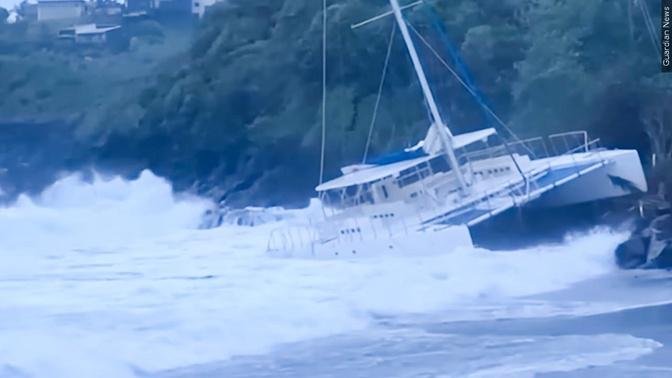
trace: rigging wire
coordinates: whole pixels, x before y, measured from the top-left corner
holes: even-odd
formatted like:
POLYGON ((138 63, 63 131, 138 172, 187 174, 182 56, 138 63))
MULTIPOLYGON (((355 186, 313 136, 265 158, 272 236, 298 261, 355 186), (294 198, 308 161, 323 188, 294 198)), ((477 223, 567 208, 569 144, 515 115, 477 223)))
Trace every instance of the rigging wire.
POLYGON ((327 57, 327 48, 326 44, 327 40, 327 0, 323 0, 323 26, 322 41, 323 45, 322 58, 322 123, 321 149, 320 164, 319 184, 323 184, 324 175, 325 159, 326 137, 326 79, 327 57))
MULTIPOLYGON (((405 21, 410 28, 439 61, 444 65, 465 89, 478 100, 480 97, 472 87, 464 81, 460 75, 458 74, 428 42, 409 21, 405 21)), ((536 157, 536 154, 525 145, 517 136, 488 105, 481 101, 478 101, 485 111, 505 129, 513 139, 514 138, 531 156, 536 157)), ((503 137, 502 140, 503 144, 508 155, 510 155, 516 169, 524 181, 527 189, 527 194, 529 195, 529 180, 522 170, 518 162, 513 155, 513 151, 511 150, 508 142, 503 137)))
POLYGON ((644 18, 644 22, 655 50, 660 56, 660 48, 659 43, 658 36, 656 32, 656 29, 652 20, 652 17, 646 4, 645 0, 635 0, 639 6, 644 18))
MULTIPOLYGON (((454 68, 467 85, 472 88, 477 95, 474 97, 478 104, 482 107, 487 104, 482 93, 480 91, 478 87, 474 84, 472 75, 470 73, 468 68, 461 58, 459 53, 455 49, 450 41, 447 31, 443 22, 432 5, 426 3, 426 6, 421 7, 437 31, 440 40, 452 60, 454 68)), ((486 113, 486 122, 492 118, 486 113)))
MULTIPOLYGON (((472 87, 465 82, 462 78, 429 43, 417 30, 410 22, 406 22, 410 28, 422 42, 432 53, 439 61, 458 81, 472 96, 477 97, 479 96, 472 87)), ((518 142, 520 142, 520 140, 510 127, 487 105, 481 102, 481 105, 486 112, 500 125, 507 131, 510 136, 518 142)), ((520 144, 533 156, 536 155, 523 143, 520 144)))
POLYGON ((362 164, 366 164, 365 163, 367 159, 371 143, 380 103, 382 96, 383 87, 386 80, 387 73, 393 45, 396 32, 396 23, 393 23, 392 29, 390 34, 385 61, 379 85, 378 90, 376 101, 374 106, 372 118, 369 129, 363 157, 362 164))

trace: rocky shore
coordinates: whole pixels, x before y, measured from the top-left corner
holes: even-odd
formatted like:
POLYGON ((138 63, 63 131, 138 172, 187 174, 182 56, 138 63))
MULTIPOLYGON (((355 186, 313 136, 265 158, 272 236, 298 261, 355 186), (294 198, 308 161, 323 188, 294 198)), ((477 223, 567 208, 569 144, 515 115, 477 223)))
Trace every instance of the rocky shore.
POLYGON ((619 246, 616 251, 616 259, 619 266, 624 269, 672 269, 672 203, 664 196, 644 197, 640 202, 640 218, 635 221, 634 230, 630 238, 619 246))

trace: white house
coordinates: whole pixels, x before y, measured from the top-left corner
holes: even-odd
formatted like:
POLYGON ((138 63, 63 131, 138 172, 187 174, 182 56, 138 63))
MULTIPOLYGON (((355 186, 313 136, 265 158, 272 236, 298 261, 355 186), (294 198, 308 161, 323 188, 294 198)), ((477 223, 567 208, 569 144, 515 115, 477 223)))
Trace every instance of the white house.
POLYGON ((119 25, 114 26, 100 27, 94 24, 84 24, 82 25, 76 25, 72 27, 63 29, 59 31, 58 38, 66 40, 71 40, 78 44, 103 44, 107 43, 111 34, 122 29, 119 25))
POLYGON ((86 4, 83 0, 39 0, 37 8, 37 17, 40 22, 46 21, 63 20, 75 20, 80 18, 85 14, 86 4))
POLYGON ((192 13, 200 18, 202 18, 207 8, 223 0, 192 0, 192 13))

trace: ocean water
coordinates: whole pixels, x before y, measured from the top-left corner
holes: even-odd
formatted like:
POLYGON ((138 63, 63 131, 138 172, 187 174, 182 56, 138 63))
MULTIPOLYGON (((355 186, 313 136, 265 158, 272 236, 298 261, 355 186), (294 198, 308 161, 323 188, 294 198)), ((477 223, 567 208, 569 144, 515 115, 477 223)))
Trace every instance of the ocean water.
POLYGON ((36 197, 24 196, 0 211, 0 377, 522 377, 559 374, 590 376, 672 376, 672 357, 667 346, 672 331, 672 275, 665 272, 619 272, 613 261, 613 250, 628 234, 607 229, 594 229, 568 236, 563 243, 505 252, 478 249, 449 251, 436 256, 384 257, 326 261, 272 258, 265 254, 268 235, 275 227, 309 215, 314 210, 272 211, 281 220, 253 227, 229 225, 200 231, 201 215, 211 204, 200 198, 172 195, 170 183, 145 171, 137 180, 97 177, 88 182, 75 175, 62 179, 36 197))

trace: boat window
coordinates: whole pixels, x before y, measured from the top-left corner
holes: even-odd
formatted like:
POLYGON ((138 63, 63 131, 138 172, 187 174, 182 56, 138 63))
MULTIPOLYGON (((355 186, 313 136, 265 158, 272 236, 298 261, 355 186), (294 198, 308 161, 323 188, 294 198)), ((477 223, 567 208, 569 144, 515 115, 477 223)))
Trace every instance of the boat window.
POLYGON ((419 181, 420 180, 432 175, 432 169, 429 164, 423 162, 423 164, 401 171, 399 177, 396 181, 397 185, 401 188, 410 185, 419 181))
POLYGON ((329 207, 344 208, 355 206, 367 203, 372 204, 374 203, 374 199, 371 186, 366 184, 359 186, 351 186, 344 188, 333 189, 322 192, 321 196, 324 204, 329 207))
POLYGON ((412 184, 418 181, 419 181, 419 177, 415 174, 411 174, 411 175, 397 179, 397 185, 401 188, 412 184))
POLYGON ((386 199, 389 198, 389 195, 385 185, 383 185, 381 186, 383 194, 386 199))
POLYGON ((429 162, 432 170, 434 172, 447 172, 451 170, 449 165, 445 157, 446 156, 439 156, 435 158, 434 158, 429 162))
POLYGON ((346 187, 345 191, 345 195, 348 197, 352 197, 353 196, 357 193, 358 189, 359 188, 355 185, 350 186, 346 187))

